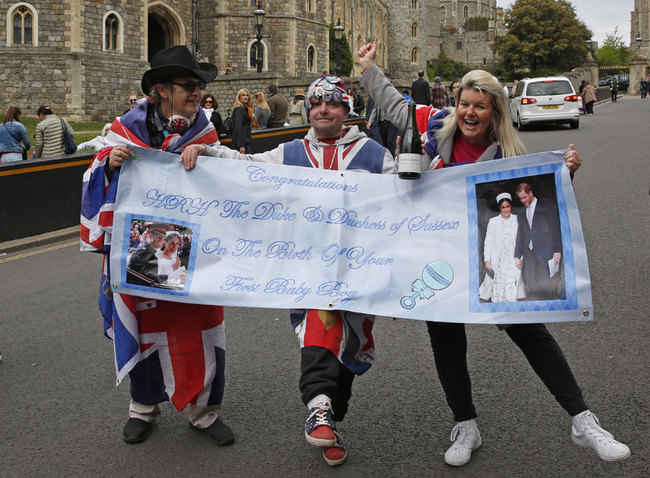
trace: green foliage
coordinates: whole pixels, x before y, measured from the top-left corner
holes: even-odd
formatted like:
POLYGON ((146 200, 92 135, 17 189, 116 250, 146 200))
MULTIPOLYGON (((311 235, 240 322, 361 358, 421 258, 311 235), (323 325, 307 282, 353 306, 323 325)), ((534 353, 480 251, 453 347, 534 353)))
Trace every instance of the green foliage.
POLYGON ((633 53, 631 49, 625 45, 623 38, 617 35, 618 26, 616 27, 613 33, 607 34, 602 47, 598 50, 597 55, 598 63, 605 66, 612 65, 627 65, 633 56, 633 53))
MULTIPOLYGON (((340 41, 339 39, 341 76, 351 76, 353 64, 352 56, 347 38, 344 33, 340 41)), ((337 50, 336 39, 334 33, 334 24, 330 23, 329 50, 329 71, 331 74, 335 74, 336 66, 337 50)))
POLYGON ((427 61, 427 74, 430 79, 434 78, 436 76, 440 76, 443 81, 450 81, 461 77, 471 69, 469 66, 464 63, 456 61, 448 57, 444 51, 442 51, 437 58, 427 61))
POLYGON ((504 36, 495 38, 493 48, 498 57, 499 69, 509 72, 524 71, 531 75, 536 75, 541 72, 558 73, 569 70, 584 63, 587 55, 586 41, 593 36, 591 32, 576 16, 574 6, 567 0, 517 0, 505 13, 505 25, 509 32, 504 36))
POLYGON ((487 31, 489 24, 489 19, 486 17, 473 17, 467 19, 463 27, 467 31, 487 31))

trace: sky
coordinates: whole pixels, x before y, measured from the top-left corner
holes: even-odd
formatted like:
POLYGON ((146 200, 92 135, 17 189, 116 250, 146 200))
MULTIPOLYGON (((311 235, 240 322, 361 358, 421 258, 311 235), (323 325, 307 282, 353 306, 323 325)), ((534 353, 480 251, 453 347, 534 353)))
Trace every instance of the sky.
MULTIPOLYGON (((594 35, 592 39, 602 46, 606 34, 612 34, 618 25, 617 36, 622 37, 624 43, 629 47, 630 39, 630 14, 634 9, 634 0, 569 0, 575 8, 577 17, 592 31, 594 35)), ((497 6, 505 8, 504 10, 513 4, 515 0, 497 0, 497 6)))

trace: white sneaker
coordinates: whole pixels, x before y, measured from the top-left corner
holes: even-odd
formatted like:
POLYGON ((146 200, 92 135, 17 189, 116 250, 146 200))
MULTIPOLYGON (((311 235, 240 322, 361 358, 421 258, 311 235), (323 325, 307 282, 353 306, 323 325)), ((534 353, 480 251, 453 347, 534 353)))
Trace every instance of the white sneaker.
POLYGON ((593 449, 598 455, 602 459, 606 461, 619 461, 628 458, 631 454, 630 449, 626 445, 615 440, 612 434, 605 430, 601 427, 597 417, 591 411, 587 410, 572 418, 572 438, 573 442, 580 446, 593 449))
POLYGON ((445 452, 445 462, 450 465, 455 466, 461 466, 465 464, 470 460, 472 452, 477 449, 483 444, 481 438, 475 419, 458 422, 452 430, 450 439, 455 443, 445 452))

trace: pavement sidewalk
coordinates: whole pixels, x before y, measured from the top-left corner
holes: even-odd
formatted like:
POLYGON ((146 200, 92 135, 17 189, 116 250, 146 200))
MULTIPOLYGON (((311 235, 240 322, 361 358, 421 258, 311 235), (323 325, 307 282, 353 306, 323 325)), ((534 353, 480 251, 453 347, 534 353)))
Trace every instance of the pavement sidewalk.
POLYGON ((61 241, 79 238, 79 225, 67 228, 27 237, 0 243, 0 255, 19 251, 31 248, 45 245, 61 241))

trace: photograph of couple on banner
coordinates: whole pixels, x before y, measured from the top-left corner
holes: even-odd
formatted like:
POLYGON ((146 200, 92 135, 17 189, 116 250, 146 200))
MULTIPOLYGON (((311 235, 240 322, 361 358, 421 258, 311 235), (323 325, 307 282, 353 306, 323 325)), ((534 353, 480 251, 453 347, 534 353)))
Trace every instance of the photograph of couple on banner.
POLYGON ((186 226, 151 220, 144 218, 131 219, 131 225, 129 233, 128 252, 125 263, 126 277, 126 282, 133 285, 163 289, 182 291, 185 285, 191 249, 191 240, 193 233, 193 229, 186 226))
POLYGON ((563 246, 555 174, 536 175, 476 184, 476 207, 479 287, 478 292, 481 303, 494 303, 532 301, 561 301, 566 299, 563 246))

